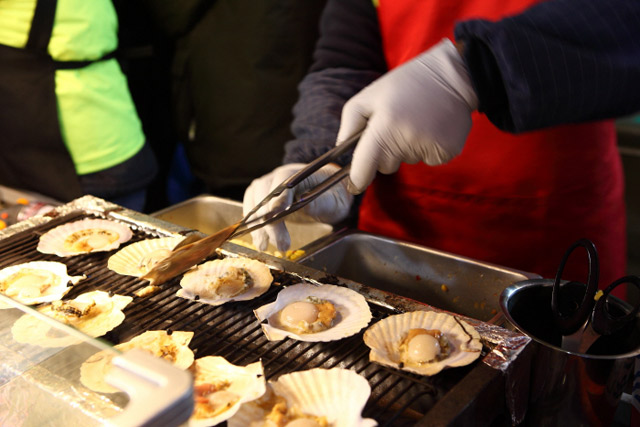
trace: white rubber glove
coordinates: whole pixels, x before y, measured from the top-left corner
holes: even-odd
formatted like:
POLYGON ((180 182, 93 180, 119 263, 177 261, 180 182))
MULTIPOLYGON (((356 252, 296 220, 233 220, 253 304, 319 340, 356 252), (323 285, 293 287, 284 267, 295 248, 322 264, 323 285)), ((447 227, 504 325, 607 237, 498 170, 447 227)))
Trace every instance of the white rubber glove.
MULTIPOLYGON (((353 197, 347 190, 347 180, 343 179, 316 199, 301 209, 287 217, 287 221, 304 222, 317 221, 332 224, 336 223, 346 218, 353 202, 353 197)), ((273 189, 306 165, 302 163, 295 163, 281 166, 269 173, 253 181, 245 191, 243 201, 243 210, 244 216, 266 197, 273 189)), ((286 191, 258 211, 258 215, 289 205, 295 197, 320 183, 341 168, 334 164, 327 164, 291 190, 286 191)), ((274 242, 278 250, 285 251, 290 247, 290 237, 284 221, 279 221, 261 228, 251 233, 254 245, 258 250, 263 251, 267 249, 269 241, 274 242)))
POLYGON ((337 140, 342 141, 359 131, 365 129, 354 153, 350 175, 349 191, 355 194, 362 192, 373 180, 377 171, 386 174, 397 172, 401 162, 412 164, 421 161, 432 166, 448 162, 461 152, 471 127, 471 112, 477 108, 478 101, 466 67, 456 48, 450 40, 444 38, 440 43, 408 62, 382 76, 350 99, 344 106, 337 140))

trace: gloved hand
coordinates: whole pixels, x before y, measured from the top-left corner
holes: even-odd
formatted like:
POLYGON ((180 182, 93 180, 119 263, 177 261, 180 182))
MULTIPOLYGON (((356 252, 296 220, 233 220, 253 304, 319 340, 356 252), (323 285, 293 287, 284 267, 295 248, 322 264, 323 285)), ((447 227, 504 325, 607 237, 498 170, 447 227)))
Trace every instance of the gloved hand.
POLYGON ((401 162, 412 164, 421 161, 432 166, 448 162, 461 152, 471 127, 471 112, 477 108, 478 101, 466 67, 456 48, 450 40, 444 38, 440 43, 408 62, 382 76, 350 99, 344 106, 337 140, 342 141, 359 131, 365 129, 355 149, 351 167, 349 189, 353 194, 359 194, 372 182, 377 171, 386 174, 397 172, 401 162))
MULTIPOLYGON (((347 190, 347 180, 342 180, 303 208, 286 217, 288 221, 304 222, 317 221, 332 224, 336 223, 346 218, 353 202, 353 197, 347 190)), ((245 215, 267 196, 273 189, 307 165, 302 163, 293 163, 284 165, 261 177, 254 180, 245 191, 243 202, 243 214, 245 215)), ((327 164, 313 174, 291 190, 286 191, 278 197, 274 198, 257 212, 258 215, 289 205, 295 197, 320 183, 340 169, 336 164, 327 164)), ((279 251, 286 251, 290 246, 290 237, 284 221, 278 221, 250 233, 254 244, 258 250, 263 251, 267 248, 269 241, 274 242, 279 251)))

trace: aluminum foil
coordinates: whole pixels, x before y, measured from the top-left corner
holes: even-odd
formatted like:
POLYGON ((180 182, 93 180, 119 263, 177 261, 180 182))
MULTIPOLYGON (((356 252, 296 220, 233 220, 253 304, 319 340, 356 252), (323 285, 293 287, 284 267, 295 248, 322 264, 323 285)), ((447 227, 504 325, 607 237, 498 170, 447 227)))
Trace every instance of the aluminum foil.
POLYGON ((43 215, 35 216, 10 226, 0 231, 0 239, 2 239, 46 223, 55 218, 80 211, 86 213, 93 213, 97 215, 108 217, 118 220, 123 220, 135 227, 140 227, 141 229, 154 230, 164 236, 175 236, 187 234, 195 231, 186 229, 177 225, 163 221, 145 214, 130 210, 96 197, 87 195, 55 208, 49 212, 43 215))

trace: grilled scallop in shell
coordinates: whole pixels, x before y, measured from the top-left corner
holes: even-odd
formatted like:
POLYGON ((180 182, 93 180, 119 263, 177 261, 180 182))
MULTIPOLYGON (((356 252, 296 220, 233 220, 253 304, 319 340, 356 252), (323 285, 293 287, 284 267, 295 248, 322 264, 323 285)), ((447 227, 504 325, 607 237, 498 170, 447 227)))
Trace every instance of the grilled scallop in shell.
POLYGON ((195 360, 194 369, 194 399, 195 403, 194 410, 189 421, 189 427, 201 427, 217 425, 233 416, 243 403, 251 401, 260 397, 265 393, 266 388, 263 367, 260 361, 244 366, 235 366, 222 357, 218 356, 207 356, 195 360))
POLYGON ((371 349, 369 361, 423 375, 435 375, 444 368, 463 366, 475 361, 481 355, 482 345, 478 332, 470 325, 462 320, 446 313, 431 311, 414 311, 387 317, 369 327, 364 333, 364 342, 371 349))
MULTIPOLYGON (((110 295, 106 292, 100 291, 90 291, 82 294, 72 300, 56 301, 37 308, 39 312, 77 329, 91 337, 100 337, 124 322, 125 316, 122 310, 132 301, 133 297, 118 295, 110 295)), ((62 347, 82 343, 82 338, 69 334, 63 334, 52 325, 29 314, 25 314, 16 320, 12 328, 12 335, 16 342, 37 345, 43 347, 62 347)))
POLYGON ((37 248, 38 252, 57 255, 61 257, 67 257, 101 251, 109 251, 117 248, 123 243, 131 239, 133 231, 126 225, 119 222, 102 219, 85 219, 68 223, 53 228, 41 236, 37 248))
POLYGON ((248 426, 263 427, 282 426, 363 427, 376 426, 376 420, 362 418, 362 411, 371 393, 371 388, 366 379, 354 371, 340 368, 326 369, 316 368, 309 370, 289 373, 281 376, 275 381, 270 381, 265 395, 259 399, 244 404, 228 422, 228 427, 243 427, 248 426))
MULTIPOLYGON (((135 337, 128 341, 114 346, 114 348, 124 352, 135 348, 142 349, 157 357, 161 357, 181 369, 186 370, 194 363, 194 352, 187 346, 195 333, 188 331, 174 331, 170 334, 163 330, 147 331, 135 337)), ((92 355, 81 365, 80 374, 81 383, 91 390, 103 393, 113 393, 122 391, 107 384, 105 380, 106 374, 110 368, 114 353, 110 351, 101 351, 92 355)))
POLYGON ((304 283, 288 286, 278 294, 276 301, 259 308, 253 311, 259 321, 264 322, 261 326, 267 338, 272 341, 279 340, 289 337, 302 341, 315 342, 319 341, 324 342, 338 340, 355 334, 368 325, 372 317, 370 309, 364 297, 360 294, 348 288, 332 285, 323 285, 317 286, 304 283))
POLYGON ((109 258, 107 266, 110 270, 114 271, 119 274, 140 277, 147 273, 159 262, 168 256, 176 245, 182 241, 184 237, 163 237, 165 238, 146 239, 129 245, 121 249, 109 258))
MULTIPOLYGON (((66 265, 55 261, 33 261, 6 267, 0 271, 0 292, 25 305, 32 305, 49 302, 61 299, 76 283, 86 278, 86 276, 68 276, 66 265)), ((0 303, 0 309, 9 308, 0 303)))
POLYGON ((176 295, 183 298, 197 300, 204 303, 216 306, 231 301, 239 301, 250 300, 263 294, 268 290, 273 280, 271 272, 267 265, 259 261, 243 257, 231 258, 232 257, 210 261, 204 263, 186 273, 180 282, 181 288, 176 295))

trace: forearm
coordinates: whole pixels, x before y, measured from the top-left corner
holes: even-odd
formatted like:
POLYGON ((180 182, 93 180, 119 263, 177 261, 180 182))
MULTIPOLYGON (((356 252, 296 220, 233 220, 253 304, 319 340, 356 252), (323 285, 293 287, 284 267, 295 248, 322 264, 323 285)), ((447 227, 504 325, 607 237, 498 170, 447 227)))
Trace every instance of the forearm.
MULTIPOLYGON (((382 50, 376 12, 370 0, 330 0, 327 4, 321 20, 320 37, 314 55, 314 60, 311 71, 299 85, 299 98, 294 108, 294 120, 292 124, 292 131, 296 139, 287 143, 284 161, 286 163, 311 161, 334 146, 339 127, 342 108, 346 101, 387 70, 382 50)), ((350 159, 346 156, 339 161, 344 164, 350 159)))
POLYGON ((640 36, 640 2, 624 0, 602 1, 553 0, 539 5, 520 15, 493 23, 482 20, 472 20, 458 24, 455 32, 458 43, 464 46, 463 55, 468 66, 480 103, 479 109, 499 128, 514 132, 533 130, 564 123, 571 123, 622 116, 640 110, 640 36))

